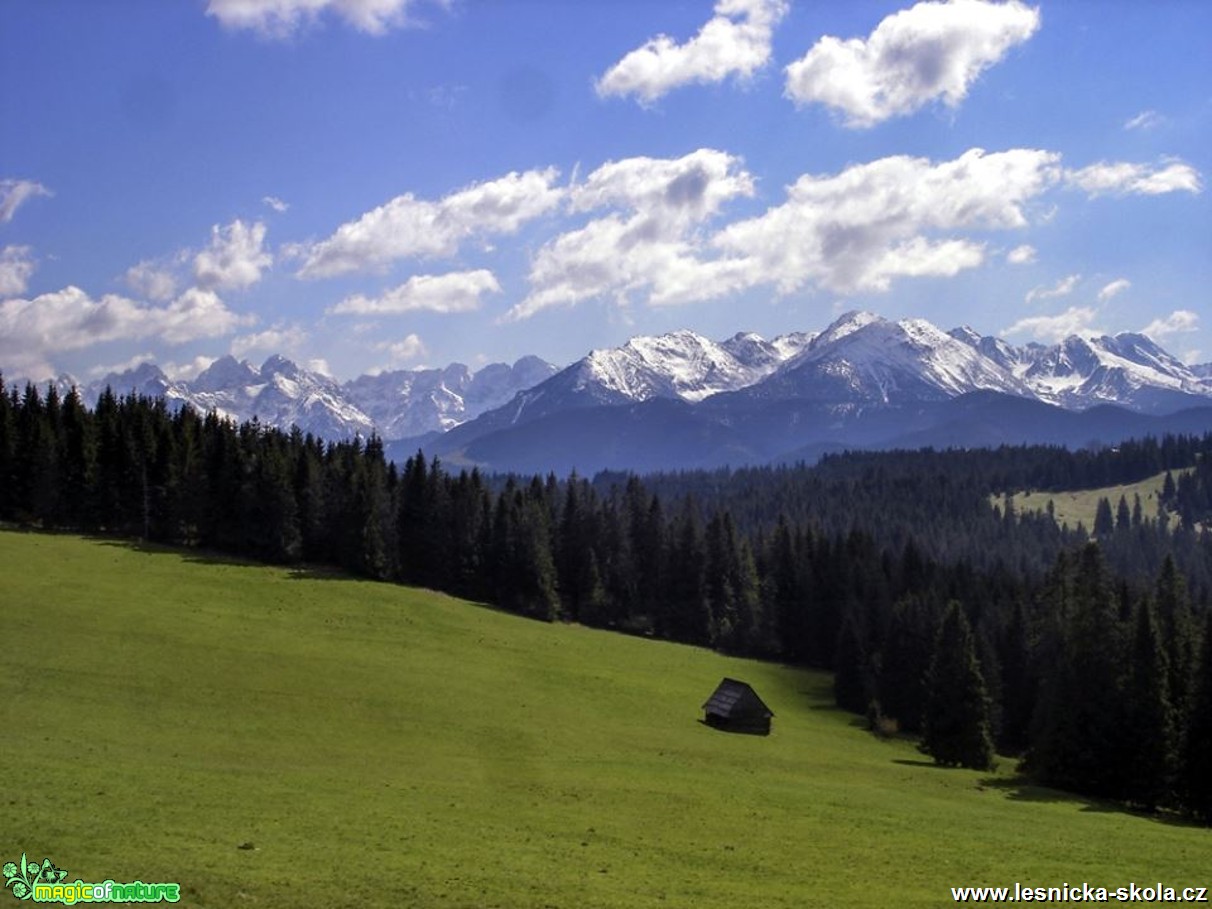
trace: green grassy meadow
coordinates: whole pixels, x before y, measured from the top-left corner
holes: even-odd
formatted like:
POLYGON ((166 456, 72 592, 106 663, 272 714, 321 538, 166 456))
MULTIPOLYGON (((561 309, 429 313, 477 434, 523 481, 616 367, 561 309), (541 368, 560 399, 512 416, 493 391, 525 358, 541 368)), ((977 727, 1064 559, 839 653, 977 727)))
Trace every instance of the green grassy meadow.
MULTIPOLYGON (((1144 518, 1156 519, 1158 512, 1158 499, 1163 487, 1165 472, 1132 484, 1118 485, 1095 489, 1058 492, 1032 491, 1018 493, 1013 496, 1015 508, 1020 512, 1046 512, 1048 503, 1052 502, 1057 525, 1067 524, 1073 530, 1081 523, 1090 531, 1093 527, 1100 498, 1108 498, 1114 512, 1120 497, 1124 497, 1131 509, 1136 495, 1140 496, 1144 518)), ((1005 509, 1005 496, 993 496, 991 502, 1005 509)), ((1172 471, 1174 479, 1187 472, 1190 468, 1172 471)))
POLYGON ((998 774, 935 769, 906 741, 879 741, 832 705, 829 676, 580 627, 532 622, 425 591, 75 537, 0 532, 0 862, 49 857, 73 879, 182 883, 182 907, 753 907, 936 906, 949 904, 952 884, 1211 884, 1212 831, 1152 819, 1016 783, 1008 761, 998 774), (702 725, 700 707, 724 674, 750 681, 777 714, 769 739, 724 734, 702 725))

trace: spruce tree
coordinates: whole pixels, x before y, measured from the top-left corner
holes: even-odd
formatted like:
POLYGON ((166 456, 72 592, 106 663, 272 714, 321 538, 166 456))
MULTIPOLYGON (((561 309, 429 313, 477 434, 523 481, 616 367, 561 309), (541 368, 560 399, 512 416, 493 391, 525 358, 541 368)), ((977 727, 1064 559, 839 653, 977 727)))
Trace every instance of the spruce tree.
POLYGON ((407 584, 422 585, 427 579, 427 570, 425 562, 426 539, 431 523, 428 468, 423 452, 419 450, 405 462, 396 511, 396 544, 398 548, 396 562, 400 580, 407 584))
POLYGON ((1169 667, 1168 679, 1169 693, 1174 706, 1180 716, 1188 712, 1196 652, 1195 638, 1197 631, 1186 583, 1171 555, 1167 554, 1159 573, 1155 589, 1159 634, 1169 667))
POLYGON ((929 674, 923 738, 920 748, 939 764, 985 770, 992 766, 993 748, 990 730, 990 703, 977 657, 972 633, 965 615, 958 603, 952 602, 948 608, 939 631, 929 674))
POLYGON ((1020 601, 1014 607, 1009 623, 1002 638, 1001 651, 1001 685, 1003 696, 1002 724, 998 746, 1002 753, 1019 754, 1028 747, 1032 712, 1035 704, 1036 681, 1031 662, 1031 644, 1026 610, 1020 601))
POLYGON ((14 400, 9 397, 9 393, 4 384, 3 375, 0 373, 0 520, 10 520, 13 516, 15 501, 17 435, 15 414, 17 406, 14 400))
POLYGON ((706 556, 703 538, 699 526, 697 509, 692 499, 687 496, 671 536, 668 566, 668 583, 669 601, 665 610, 665 621, 660 631, 675 640, 700 644, 709 643, 712 621, 706 594, 704 567, 706 556))
POLYGON ((902 731, 913 733, 920 731, 927 698, 926 682, 938 632, 938 607, 917 596, 910 596, 895 605, 881 655, 877 688, 881 711, 886 716, 896 719, 902 731))
POLYGON ((1122 494, 1117 505, 1115 523, 1116 529, 1128 528, 1131 524, 1131 513, 1125 497, 1122 494))
POLYGON ((1208 611, 1205 624, 1201 657, 1192 699, 1192 706, 1187 723, 1183 772, 1185 801, 1190 812, 1207 823, 1212 824, 1212 611, 1208 611))
POLYGON ((835 668, 834 685, 835 703, 843 709, 856 713, 865 713, 874 698, 874 685, 865 638, 859 619, 855 616, 855 610, 850 609, 843 620, 833 661, 835 668))
POLYGON ((1172 787, 1172 776, 1175 765, 1175 726, 1167 685, 1167 661, 1154 618, 1152 605, 1147 598, 1139 605, 1125 689, 1126 725, 1123 736, 1128 749, 1124 769, 1123 791, 1129 800, 1151 810, 1165 801, 1172 787))
POLYGON ((1034 718, 1028 767, 1049 785, 1094 795, 1114 797, 1121 794, 1124 742, 1122 728, 1124 716, 1122 696, 1125 650, 1119 618, 1099 548, 1091 542, 1081 550, 1075 564, 1062 554, 1046 586, 1045 603, 1050 617, 1036 652, 1041 682, 1034 718))
POLYGON ((809 650, 811 629, 810 616, 802 592, 800 561, 797 555, 793 533, 785 517, 780 516, 771 541, 770 570, 769 575, 771 599, 778 638, 785 658, 794 663, 804 663, 809 650))

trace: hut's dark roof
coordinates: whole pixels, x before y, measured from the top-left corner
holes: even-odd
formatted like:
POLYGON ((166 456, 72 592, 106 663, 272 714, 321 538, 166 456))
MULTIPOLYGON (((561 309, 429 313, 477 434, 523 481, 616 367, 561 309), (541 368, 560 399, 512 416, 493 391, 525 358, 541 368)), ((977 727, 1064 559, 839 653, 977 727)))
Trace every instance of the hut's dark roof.
POLYGON ((702 708, 709 714, 713 714, 726 718, 745 716, 755 716, 774 717, 773 713, 748 684, 739 680, 724 678, 702 708))

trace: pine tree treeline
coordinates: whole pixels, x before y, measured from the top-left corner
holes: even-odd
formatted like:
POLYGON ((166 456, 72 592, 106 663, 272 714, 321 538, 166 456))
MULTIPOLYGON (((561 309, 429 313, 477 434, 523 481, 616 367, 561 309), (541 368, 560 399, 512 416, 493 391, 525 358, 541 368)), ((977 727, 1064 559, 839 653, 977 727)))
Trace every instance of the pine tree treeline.
POLYGON ((1207 489, 1212 437, 1153 440, 1122 445, 1127 469, 1110 452, 1079 454, 1044 447, 976 452, 906 452, 829 459, 816 469, 793 467, 635 477, 483 477, 475 470, 453 474, 419 452, 399 469, 387 461, 379 438, 328 443, 311 436, 166 407, 163 401, 105 392, 91 411, 71 392, 6 389, 0 380, 0 522, 140 537, 153 542, 210 549, 281 564, 324 563, 367 577, 438 589, 543 620, 568 620, 833 670, 838 704, 860 713, 871 711, 932 742, 955 716, 981 715, 982 729, 950 729, 967 748, 962 759, 939 745, 943 761, 981 766, 987 737, 1048 784, 1152 807, 1179 807, 1212 821, 1208 779, 1212 748, 1212 656, 1204 627, 1212 578, 1212 543, 1198 498, 1207 489), (1187 501, 1191 516, 1168 528, 1163 516, 1114 515, 1094 547, 1084 531, 1062 531, 1046 516, 1003 514, 990 504, 990 493, 1025 486, 1024 478, 1109 478, 1174 470, 1173 509, 1187 501), (977 679, 979 690, 938 683, 938 678, 977 679))

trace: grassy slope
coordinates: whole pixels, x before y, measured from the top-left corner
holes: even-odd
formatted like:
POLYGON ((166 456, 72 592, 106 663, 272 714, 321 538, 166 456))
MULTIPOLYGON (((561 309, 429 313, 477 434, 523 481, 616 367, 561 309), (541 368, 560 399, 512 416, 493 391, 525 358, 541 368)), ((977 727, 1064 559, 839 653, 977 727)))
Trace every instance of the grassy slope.
POLYGON ((0 532, 0 610, 5 646, 0 668, 0 861, 48 856, 74 878, 182 882, 188 906, 684 907, 933 906, 949 902, 948 885, 1061 882, 1206 884, 1212 832, 1141 818, 984 774, 926 766, 908 742, 879 742, 831 706, 829 677, 581 628, 529 622, 422 591, 144 550, 115 543, 0 532), (721 734, 698 723, 700 705, 723 674, 749 679, 778 714, 769 739, 721 734))
MULTIPOLYGON (((1053 503, 1055 520, 1059 524, 1067 524, 1074 530, 1080 522, 1089 530, 1093 528, 1099 499, 1105 498, 1109 499, 1114 515, 1120 496, 1124 497, 1131 509, 1136 494, 1140 496, 1144 518, 1156 519, 1158 511, 1158 497, 1163 487, 1165 473, 1163 472, 1136 483, 1106 487, 1098 489, 1061 492, 1024 492, 1013 496, 1016 509, 1020 512, 1045 512, 1049 501, 1053 503)), ((1004 509, 1004 497, 993 496, 991 501, 1004 509)), ((1188 470, 1173 471, 1175 479, 1188 470)))

